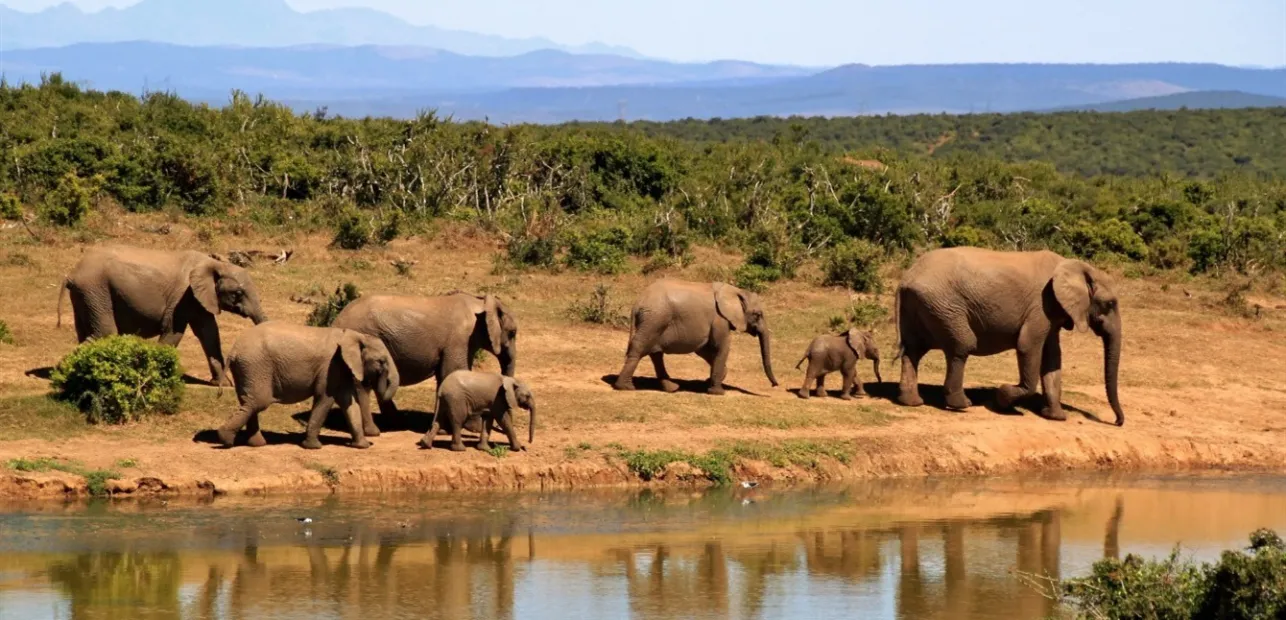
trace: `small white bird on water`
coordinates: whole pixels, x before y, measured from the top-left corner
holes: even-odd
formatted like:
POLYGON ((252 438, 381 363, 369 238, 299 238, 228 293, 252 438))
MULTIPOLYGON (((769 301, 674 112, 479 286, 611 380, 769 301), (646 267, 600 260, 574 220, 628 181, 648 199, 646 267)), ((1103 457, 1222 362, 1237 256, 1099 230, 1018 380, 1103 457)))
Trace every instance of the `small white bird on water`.
POLYGON ((297 521, 303 524, 309 524, 313 522, 313 520, 309 517, 297 517, 296 520, 297 521))

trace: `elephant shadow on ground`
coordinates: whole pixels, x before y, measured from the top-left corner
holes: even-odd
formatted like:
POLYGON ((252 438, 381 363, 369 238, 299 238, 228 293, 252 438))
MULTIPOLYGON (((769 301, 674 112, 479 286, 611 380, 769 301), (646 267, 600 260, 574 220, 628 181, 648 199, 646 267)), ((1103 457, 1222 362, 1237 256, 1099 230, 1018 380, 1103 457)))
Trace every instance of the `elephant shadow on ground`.
MULTIPOLYGON (((305 432, 291 433, 263 430, 262 434, 267 445, 301 445, 305 436, 305 432)), ((218 449, 224 449, 215 429, 208 429, 200 431, 193 436, 193 443, 209 444, 218 449)), ((328 446, 345 446, 350 442, 351 438, 347 436, 337 436, 323 435, 318 438, 322 444, 328 446)), ((235 447, 245 447, 245 434, 243 430, 237 436, 235 447)))
POLYGON ((24 373, 26 376, 46 380, 50 380, 54 369, 53 367, 40 367, 28 370, 24 373))
MULTIPOLYGON (((679 386, 678 392, 704 394, 708 392, 709 380, 692 380, 671 378, 671 380, 679 386)), ((633 380, 636 391, 647 391, 662 392, 660 380, 653 377, 643 377, 635 376, 633 380)), ((723 386, 726 392, 735 392, 751 396, 765 397, 765 395, 756 393, 724 382, 723 386)), ((601 377, 602 381, 610 386, 616 382, 618 375, 612 374, 601 377)))
MULTIPOLYGON (((414 410, 400 409, 394 414, 386 414, 375 411, 372 416, 376 425, 382 433, 391 432, 411 432, 422 434, 428 431, 432 423, 433 413, 414 410)), ((347 434, 350 430, 348 424, 347 416, 337 408, 332 408, 328 414, 323 424, 324 429, 347 434)), ((302 411, 290 416, 302 426, 306 426, 310 415, 310 411, 302 411)))
MULTIPOLYGON (((996 403, 998 388, 993 387, 965 388, 966 397, 973 403, 974 407, 983 407, 994 414, 1006 416, 1019 416, 1030 414, 1040 417, 1044 417, 1041 412, 1044 406, 1044 395, 1037 393, 1019 400, 1012 409, 1000 409, 996 403)), ((919 388, 920 394, 926 405, 942 410, 955 412, 946 407, 946 392, 942 385, 920 384, 919 388)), ((866 384, 866 388, 870 396, 887 400, 896 404, 899 391, 899 383, 886 382, 866 384)), ((1092 422, 1115 425, 1102 419, 1094 414, 1064 402, 1061 407, 1069 414, 1078 414, 1092 422)))

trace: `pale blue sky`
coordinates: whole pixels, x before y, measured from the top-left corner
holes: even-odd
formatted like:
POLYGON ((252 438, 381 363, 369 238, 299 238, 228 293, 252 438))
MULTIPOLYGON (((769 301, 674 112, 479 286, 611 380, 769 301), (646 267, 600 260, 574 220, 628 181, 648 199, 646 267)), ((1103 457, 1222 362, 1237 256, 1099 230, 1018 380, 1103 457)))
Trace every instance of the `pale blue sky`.
MULTIPOLYGON (((381 9, 415 23, 508 36, 545 36, 561 43, 576 44, 594 40, 631 47, 647 55, 687 61, 733 58, 765 62, 822 65, 856 62, 878 64, 965 62, 1090 62, 1199 61, 1238 65, 1286 66, 1286 0, 1081 0, 1057 2, 1042 0, 586 0, 288 0, 300 11, 349 5, 381 9)), ((0 0, 12 7, 29 11, 55 4, 60 0, 0 0)), ((130 5, 137 0, 73 0, 85 9, 130 5)))

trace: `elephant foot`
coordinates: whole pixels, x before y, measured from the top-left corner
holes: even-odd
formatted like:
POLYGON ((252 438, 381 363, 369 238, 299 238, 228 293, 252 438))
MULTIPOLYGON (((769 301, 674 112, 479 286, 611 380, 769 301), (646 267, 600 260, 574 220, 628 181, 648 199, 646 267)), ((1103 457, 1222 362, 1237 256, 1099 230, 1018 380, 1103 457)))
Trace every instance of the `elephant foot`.
POLYGON ((1019 386, 1007 385, 997 389, 995 401, 998 408, 1002 410, 1012 410, 1018 401, 1027 396, 1030 392, 1019 386))
POLYGON ((849 401, 853 400, 853 396, 847 393, 844 393, 839 396, 840 399, 845 401, 849 401))
POLYGON ((613 389, 619 391, 634 391, 635 389, 634 385, 632 381, 621 381, 619 380, 612 385, 613 389))
POLYGON ((455 452, 465 452, 466 448, 462 442, 453 442, 450 447, 450 451, 455 452))
POLYGON ((1055 408, 1053 407, 1046 407, 1042 409, 1041 416, 1049 420, 1056 421, 1067 421, 1067 413, 1060 407, 1055 408))
POLYGON ((318 438, 313 437, 309 437, 304 440, 301 445, 304 449, 313 450, 317 450, 322 448, 322 445, 318 438))
POLYGON ((248 438, 247 443, 248 446, 257 448, 262 447, 266 445, 266 441, 261 432, 255 434, 248 438))
POLYGON ((711 385, 706 392, 710 395, 720 396, 725 394, 725 389, 722 385, 716 384, 711 384, 711 385))
POLYGON ((368 449, 374 444, 364 439, 360 441, 351 441, 348 445, 353 448, 358 449, 368 449))
POLYGON ((674 393, 679 391, 680 387, 677 383, 667 378, 668 379, 660 379, 660 385, 662 390, 667 393, 674 393))
POLYGON ((372 425, 363 428, 363 432, 366 437, 379 437, 381 433, 380 429, 376 426, 372 424, 372 425))
POLYGON ((426 450, 432 450, 433 448, 432 438, 427 435, 421 438, 417 443, 420 447, 426 450))
POLYGON ((218 429, 217 434, 221 443, 225 448, 229 448, 233 447, 235 443, 236 431, 232 430, 218 429))
POLYGON ((917 393, 903 393, 898 396, 897 402, 903 406, 912 407, 918 407, 923 406, 924 402, 920 395, 917 393))
POLYGON ((798 398, 806 400, 810 398, 810 393, 807 389, 802 389, 798 391, 798 398))
POLYGON ((971 401, 961 393, 953 393, 947 395, 946 402, 946 407, 949 409, 962 411, 972 407, 971 401))
POLYGON ((511 444, 511 450, 520 452, 524 452, 528 451, 528 447, 521 443, 511 444))

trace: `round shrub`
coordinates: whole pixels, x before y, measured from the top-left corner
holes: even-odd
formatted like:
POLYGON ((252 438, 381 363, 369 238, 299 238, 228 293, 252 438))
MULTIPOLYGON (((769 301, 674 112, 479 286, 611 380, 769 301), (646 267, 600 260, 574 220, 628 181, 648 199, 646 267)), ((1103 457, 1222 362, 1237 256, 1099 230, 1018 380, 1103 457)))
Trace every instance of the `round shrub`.
POLYGON ((72 403, 85 413, 89 422, 117 424, 139 420, 153 413, 170 414, 178 412, 184 392, 181 366, 176 348, 130 336, 117 335, 85 342, 61 360, 52 372, 52 385, 57 398, 72 403))
POLYGON ((879 272, 880 266, 884 256, 883 250, 877 245, 862 239, 851 239, 833 247, 823 260, 824 285, 844 286, 856 292, 878 292, 882 290, 882 283, 879 272))

